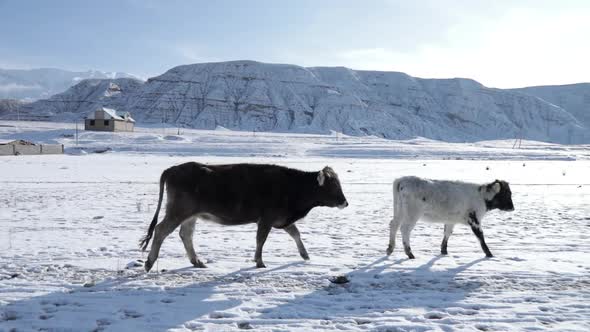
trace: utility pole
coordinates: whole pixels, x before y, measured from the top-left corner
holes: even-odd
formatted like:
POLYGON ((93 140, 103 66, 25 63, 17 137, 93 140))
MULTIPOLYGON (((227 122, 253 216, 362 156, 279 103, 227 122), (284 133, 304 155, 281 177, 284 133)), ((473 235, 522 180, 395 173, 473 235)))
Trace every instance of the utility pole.
POLYGON ((515 140, 512 148, 515 149, 517 146, 518 144, 518 149, 522 148, 521 147, 522 140, 523 136, 522 130, 521 130, 515 140))
POLYGON ((73 120, 75 121, 75 131, 76 147, 78 144, 78 122, 77 120, 73 120))

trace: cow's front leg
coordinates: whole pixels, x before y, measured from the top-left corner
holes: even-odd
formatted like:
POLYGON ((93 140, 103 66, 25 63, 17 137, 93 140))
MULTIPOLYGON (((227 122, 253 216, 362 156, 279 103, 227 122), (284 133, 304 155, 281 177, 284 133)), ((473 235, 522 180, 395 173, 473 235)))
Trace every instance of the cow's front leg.
POLYGON ((296 244, 301 257, 305 260, 309 260, 309 256, 305 247, 301 239, 300 233, 298 229, 295 225, 296 224, 292 224, 283 229, 292 237, 296 244))
POLYGON ((445 224, 444 227, 444 236, 441 245, 441 254, 443 255, 447 255, 448 253, 447 247, 449 238, 452 234, 453 232, 454 224, 445 224))
POLYGON ((257 268, 264 268, 266 267, 262 259, 262 250, 265 242, 272 227, 272 226, 261 221, 258 224, 256 240, 256 245, 255 260, 257 268))
POLYGON ((483 250, 487 257, 493 257, 493 256, 487 245, 485 241, 483 232, 481 228, 480 222, 477 217, 475 213, 476 212, 470 212, 468 218, 468 223, 470 226, 473 232, 478 239, 481 245, 482 250, 483 250))

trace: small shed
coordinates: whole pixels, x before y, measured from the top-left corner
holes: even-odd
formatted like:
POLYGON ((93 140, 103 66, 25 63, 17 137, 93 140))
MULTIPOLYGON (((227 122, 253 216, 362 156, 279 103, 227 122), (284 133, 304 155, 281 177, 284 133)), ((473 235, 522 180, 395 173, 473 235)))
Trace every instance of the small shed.
POLYGON ((124 114, 120 115, 113 109, 102 107, 91 114, 85 119, 85 130, 98 131, 103 131, 120 132, 125 131, 130 132, 134 131, 134 126, 135 120, 131 116, 129 112, 125 112, 124 114))

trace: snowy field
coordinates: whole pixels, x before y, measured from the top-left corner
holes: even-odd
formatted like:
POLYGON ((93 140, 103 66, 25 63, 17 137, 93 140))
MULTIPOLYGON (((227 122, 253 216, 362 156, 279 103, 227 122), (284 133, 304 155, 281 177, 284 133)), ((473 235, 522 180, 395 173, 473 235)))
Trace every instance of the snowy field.
POLYGON ((470 144, 452 144, 423 140, 395 142, 372 138, 186 130, 173 128, 139 128, 135 134, 81 133, 76 147, 73 124, 3 122, 0 127, 0 141, 21 138, 42 142, 66 143, 67 155, 0 156, 0 331, 104 331, 217 331, 251 329, 263 331, 355 330, 359 331, 590 331, 590 147, 523 142, 520 149, 512 149, 513 142, 485 142, 470 144), (297 224, 312 260, 303 262, 288 234, 273 229, 263 251, 267 269, 254 269, 255 225, 229 227, 198 221, 194 238, 196 251, 209 268, 192 269, 176 232, 166 239, 154 270, 147 275, 136 263, 146 257, 136 245, 146 231, 157 203, 158 179, 162 169, 186 161, 210 163, 254 162, 273 163, 313 171, 330 164, 339 174, 350 206, 344 210, 317 208, 297 224), (449 256, 439 256, 443 225, 419 224, 411 235, 415 260, 407 260, 399 243, 392 257, 385 256, 388 239, 388 223, 392 216, 391 180, 403 175, 485 182, 501 179, 511 182, 515 212, 490 212, 483 223, 486 240, 495 257, 487 260, 470 229, 459 226, 449 241, 449 256), (329 278, 344 275, 351 281, 346 284, 332 284, 329 278), (91 153, 110 147, 107 153, 91 153))

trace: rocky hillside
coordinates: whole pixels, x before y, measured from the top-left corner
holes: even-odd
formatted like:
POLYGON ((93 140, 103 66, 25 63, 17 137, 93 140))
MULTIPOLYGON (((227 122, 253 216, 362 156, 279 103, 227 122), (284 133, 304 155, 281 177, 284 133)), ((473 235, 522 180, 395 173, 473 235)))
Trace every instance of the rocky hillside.
POLYGON ((137 93, 143 86, 143 82, 139 80, 127 78, 122 78, 118 79, 90 79, 84 80, 62 93, 55 95, 48 99, 39 101, 24 105, 21 109, 21 114, 25 114, 29 119, 48 120, 54 120, 58 121, 80 119, 102 106, 107 106, 119 110, 125 109, 134 102, 137 93))
POLYGON ((25 103, 21 101, 14 99, 0 99, 0 117, 4 116, 5 115, 11 114, 16 116, 19 117, 19 114, 17 114, 17 110, 20 108, 25 105, 25 103))
POLYGON ((87 80, 58 95, 24 106, 23 111, 33 115, 45 115, 56 120, 84 116, 90 113, 99 105, 131 112, 140 123, 155 123, 164 122, 199 128, 215 128, 219 126, 238 130, 277 131, 326 133, 332 130, 351 135, 373 135, 394 139, 403 139, 418 136, 447 141, 465 141, 522 138, 563 143, 590 142, 590 130, 574 116, 562 108, 538 98, 518 91, 491 89, 469 79, 422 79, 395 72, 359 71, 341 67, 322 67, 306 68, 294 65, 268 64, 249 61, 235 61, 178 66, 145 82, 129 79, 107 80, 87 80))
POLYGON ((74 72, 65 70, 50 68, 40 68, 27 70, 15 69, 0 69, 0 99, 14 99, 31 101, 43 98, 48 98, 57 93, 63 92, 69 88, 83 80, 92 78, 101 79, 134 78, 129 74, 117 72, 104 72, 93 70, 82 72, 74 72))
POLYGON ((553 86, 541 86, 529 87, 518 89, 511 90, 538 97, 552 104, 562 107, 578 119, 586 128, 590 128, 590 83, 580 83, 576 84, 553 86))

